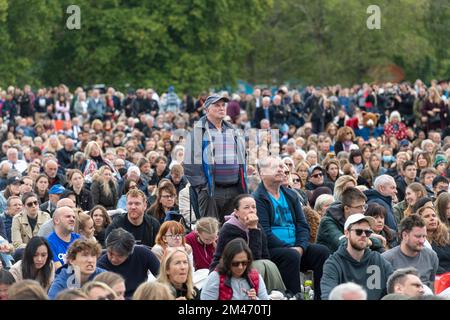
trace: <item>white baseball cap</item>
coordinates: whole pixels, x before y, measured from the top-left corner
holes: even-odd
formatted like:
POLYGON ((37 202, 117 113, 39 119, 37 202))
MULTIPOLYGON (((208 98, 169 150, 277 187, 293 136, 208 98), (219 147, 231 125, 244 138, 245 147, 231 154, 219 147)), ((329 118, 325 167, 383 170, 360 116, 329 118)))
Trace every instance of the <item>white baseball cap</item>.
POLYGON ((372 229, 376 222, 374 218, 370 216, 366 216, 361 213, 357 213, 359 214, 354 214, 349 216, 345 222, 344 229, 347 230, 348 230, 351 225, 363 220, 367 221, 372 229))

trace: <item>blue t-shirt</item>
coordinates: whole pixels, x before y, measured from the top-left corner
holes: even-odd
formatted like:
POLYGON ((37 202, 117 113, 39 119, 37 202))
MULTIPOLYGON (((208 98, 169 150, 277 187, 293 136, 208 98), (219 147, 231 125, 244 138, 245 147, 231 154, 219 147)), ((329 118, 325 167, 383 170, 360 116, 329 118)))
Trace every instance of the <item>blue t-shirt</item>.
POLYGON ((280 196, 278 200, 274 198, 271 194, 269 194, 271 201, 274 207, 274 222, 272 226, 272 233, 278 238, 286 243, 290 246, 294 246, 296 241, 296 232, 292 214, 283 192, 280 192, 280 196))
POLYGON ((63 266, 67 261, 66 260, 66 254, 70 244, 80 237, 80 235, 72 232, 70 242, 66 242, 59 238, 55 232, 52 232, 47 238, 53 255, 53 259, 54 263, 59 261, 63 266))

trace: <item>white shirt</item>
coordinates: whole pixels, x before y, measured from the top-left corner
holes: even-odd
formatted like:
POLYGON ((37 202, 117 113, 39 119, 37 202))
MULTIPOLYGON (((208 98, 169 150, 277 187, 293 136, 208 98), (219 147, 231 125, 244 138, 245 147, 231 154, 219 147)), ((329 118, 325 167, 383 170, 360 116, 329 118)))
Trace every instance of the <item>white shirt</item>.
POLYGON ((12 169, 12 170, 16 170, 22 173, 27 170, 28 165, 26 161, 22 160, 18 160, 14 163, 8 160, 5 160, 0 163, 0 166, 4 164, 4 163, 8 163, 11 165, 12 169))

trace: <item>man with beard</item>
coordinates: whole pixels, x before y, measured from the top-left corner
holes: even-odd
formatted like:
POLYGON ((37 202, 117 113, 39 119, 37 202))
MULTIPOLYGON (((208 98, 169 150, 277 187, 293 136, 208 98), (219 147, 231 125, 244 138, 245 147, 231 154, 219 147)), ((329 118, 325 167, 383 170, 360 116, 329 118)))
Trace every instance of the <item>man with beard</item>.
POLYGON ((106 230, 105 237, 107 238, 111 231, 118 228, 122 228, 131 233, 136 240, 136 244, 140 244, 151 247, 155 244, 155 239, 160 227, 159 223, 153 216, 144 213, 147 208, 147 200, 145 195, 141 190, 131 189, 126 196, 126 203, 127 213, 125 213, 115 216, 112 222, 106 230))
POLYGON ((80 234, 74 233, 76 217, 74 211, 69 207, 64 206, 59 208, 55 210, 53 217, 54 227, 54 232, 49 235, 47 239, 49 243, 50 248, 53 254, 53 259, 55 266, 55 270, 67 263, 66 258, 66 254, 69 247, 76 239, 80 238, 80 234))
POLYGON ((376 223, 373 218, 359 213, 351 215, 346 221, 344 228, 347 241, 347 246, 340 246, 338 250, 325 262, 321 282, 322 300, 329 300, 329 295, 333 288, 341 284, 349 282, 353 282, 362 286, 367 291, 367 300, 380 300, 386 293, 386 286, 387 280, 393 272, 392 266, 389 262, 382 258, 378 252, 372 251, 367 247, 369 238, 372 233, 372 226, 376 223))
POLYGON ((424 244, 427 238, 427 233, 425 221, 420 217, 414 214, 405 218, 400 222, 399 229, 399 235, 401 239, 401 244, 383 253, 381 256, 391 263, 395 270, 400 268, 413 267, 417 269, 422 283, 432 289, 439 262, 437 255, 433 250, 425 247, 424 244))

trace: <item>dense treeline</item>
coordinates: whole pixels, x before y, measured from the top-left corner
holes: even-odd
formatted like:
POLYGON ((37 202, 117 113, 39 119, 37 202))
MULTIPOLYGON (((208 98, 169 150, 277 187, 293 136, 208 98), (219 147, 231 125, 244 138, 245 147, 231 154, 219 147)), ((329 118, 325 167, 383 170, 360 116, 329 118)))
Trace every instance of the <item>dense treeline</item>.
POLYGON ((366 9, 374 1, 366 0, 245 0, 157 0, 0 0, 0 86, 11 84, 54 85, 62 82, 70 86, 104 83, 118 88, 148 86, 161 90, 173 85, 179 90, 189 90, 193 93, 212 87, 234 84, 237 79, 245 79, 253 83, 278 84, 287 81, 297 84, 313 83, 318 84, 340 83, 346 85, 361 81, 390 80, 392 74, 403 75, 407 80, 449 77, 450 73, 450 0, 381 0, 376 3, 381 8, 381 30, 369 30, 365 24, 369 16, 366 9), (70 15, 65 11, 73 3, 81 8, 81 30, 69 30, 65 24, 70 15))

